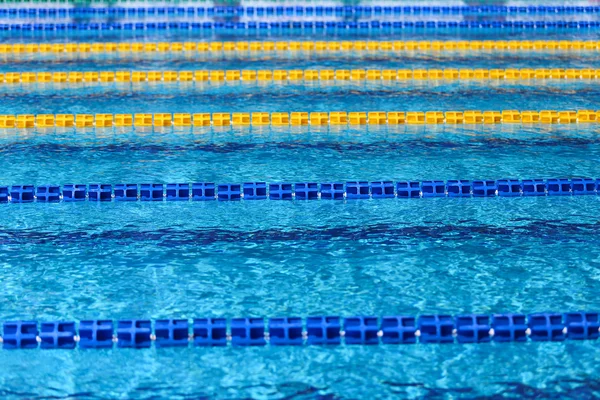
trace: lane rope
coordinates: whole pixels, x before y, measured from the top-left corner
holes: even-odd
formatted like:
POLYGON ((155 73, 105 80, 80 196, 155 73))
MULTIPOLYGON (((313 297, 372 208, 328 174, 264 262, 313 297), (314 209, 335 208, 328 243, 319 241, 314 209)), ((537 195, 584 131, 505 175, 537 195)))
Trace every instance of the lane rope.
POLYGON ((379 111, 349 112, 343 111, 321 112, 271 112, 209 113, 175 113, 97 114, 32 114, 0 115, 0 129, 71 128, 151 127, 211 127, 246 126, 298 126, 401 125, 438 125, 442 124, 455 125, 488 124, 596 124, 600 122, 600 111, 592 110, 571 110, 559 111, 553 110, 531 111, 504 110, 500 111, 429 111, 425 112, 409 111, 399 111, 387 112, 379 111))
MULTIPOLYGON (((547 5, 497 6, 492 5, 470 6, 393 6, 385 5, 351 6, 251 6, 245 7, 241 6, 185 7, 180 5, 167 7, 92 7, 88 6, 40 8, 34 7, 18 7, 20 1, 11 1, 1 0, 0 4, 11 4, 13 8, 5 8, 0 10, 0 16, 4 15, 24 17, 32 16, 59 15, 117 15, 121 14, 156 15, 162 15, 255 16, 340 16, 355 15, 367 17, 371 16, 406 15, 487 14, 506 14, 510 15, 521 14, 548 16, 559 14, 595 14, 600 13, 600 6, 559 6, 547 5)), ((42 1, 38 0, 37 3, 43 3, 56 2, 46 0, 42 1)), ((77 1, 68 0, 77 4, 77 1)))
POLYGON ((38 321, 8 321, 3 324, 3 335, 0 339, 3 349, 60 349, 137 348, 205 346, 260 346, 347 345, 471 343, 584 340, 598 340, 600 328, 599 314, 595 312, 573 312, 565 313, 547 312, 526 315, 516 313, 494 314, 469 314, 453 316, 442 314, 411 316, 406 315, 377 317, 366 316, 348 317, 330 316, 269 318, 206 318, 186 319, 129 319, 114 321, 109 319, 73 321, 56 321, 42 322, 38 325, 38 321))
POLYGON ((0 73, 0 84, 52 83, 69 84, 122 82, 129 83, 170 82, 268 82, 274 83, 303 81, 307 82, 314 81, 342 82, 351 81, 396 81, 485 80, 499 81, 504 80, 593 80, 600 79, 600 69, 523 68, 519 69, 487 69, 448 68, 444 69, 371 69, 367 70, 361 69, 277 70, 212 70, 178 71, 92 71, 85 72, 75 71, 51 72, 12 72, 0 73))
POLYGON ((377 20, 357 22, 340 20, 319 21, 289 21, 265 22, 256 21, 242 22, 177 22, 173 21, 151 22, 144 22, 54 23, 26 23, 0 24, 0 31, 9 32, 21 35, 29 31, 59 32, 100 31, 175 31, 179 30, 192 31, 199 33, 205 32, 211 34, 215 32, 248 32, 266 34, 272 32, 293 33, 294 35, 311 34, 315 32, 335 32, 341 34, 345 32, 362 32, 367 31, 373 34, 387 34, 391 31, 434 29, 477 30, 486 29, 561 29, 595 29, 600 28, 600 21, 590 20, 569 21, 565 20, 549 21, 541 20, 472 20, 450 21, 401 21, 377 20))
POLYGON ((387 181, 307 182, 281 182, 271 183, 261 182, 227 183, 200 182, 196 183, 142 184, 133 183, 123 184, 101 184, 31 185, 0 186, 0 203, 64 202, 161 201, 216 201, 265 200, 344 200, 410 198, 451 198, 561 196, 597 195, 600 190, 600 179, 588 178, 550 178, 546 179, 521 179, 477 180, 387 181))
POLYGON ((366 53, 376 51, 388 53, 405 52, 516 52, 527 53, 541 51, 600 51, 600 41, 560 40, 530 40, 498 41, 489 40, 453 41, 372 41, 245 41, 177 42, 133 42, 81 43, 70 42, 62 43, 30 43, 0 44, 0 56, 5 55, 21 56, 34 54, 52 56, 75 54, 80 55, 120 55, 144 53, 207 54, 234 54, 245 53, 249 54, 262 53, 296 53, 305 52, 318 53, 333 52, 350 55, 366 53))

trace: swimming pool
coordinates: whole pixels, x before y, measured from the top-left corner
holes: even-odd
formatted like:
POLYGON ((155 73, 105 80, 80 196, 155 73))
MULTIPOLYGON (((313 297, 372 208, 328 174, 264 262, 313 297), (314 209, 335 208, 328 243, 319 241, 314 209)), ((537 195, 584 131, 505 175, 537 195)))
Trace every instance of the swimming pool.
MULTIPOLYGON (((598 180, 591 180, 590 194, 577 196, 577 178, 598 178, 598 27, 368 27, 294 29, 280 25, 256 30, 214 25, 210 28, 19 29, 0 32, 2 45, 35 44, 36 51, 0 47, 0 321, 77 321, 77 344, 67 328, 74 349, 8 349, 10 334, 5 324, 2 333, 4 349, 0 350, 0 393, 4 398, 462 398, 467 396, 593 398, 598 396, 597 340, 461 343, 452 319, 446 339, 455 343, 424 344, 425 329, 415 344, 352 344, 348 318, 358 316, 489 315, 588 312, 597 317, 600 255, 598 239, 598 180), (263 318, 271 344, 234 346, 239 338, 230 328, 224 346, 198 346, 198 336, 181 337, 184 347, 162 347, 148 335, 124 349, 117 321, 186 319, 191 335, 195 318, 263 318), (477 197, 475 186, 463 198, 452 197, 449 181, 520 179, 516 197, 495 185, 487 197, 477 197), (300 346, 275 346, 269 317, 301 317, 300 346), (334 339, 339 345, 303 344, 314 339, 306 330, 307 317, 339 316, 334 339), (114 321, 105 349, 85 349, 82 320, 114 321), (239 202, 194 197, 194 183, 240 184, 239 202), (40 51, 48 43, 128 43, 128 51, 40 51), (270 199, 251 201, 243 183, 289 183, 293 201, 276 201, 274 195, 282 186, 268 188, 270 199), (521 180, 565 178, 569 195, 559 197, 547 180, 533 197, 521 180), (476 49, 407 48, 413 41, 467 42, 476 49), (67 184, 82 184, 89 195, 81 202, 68 201, 67 184), (23 185, 34 185, 37 200, 20 204, 15 194, 23 185), (418 182, 417 198, 401 199, 399 182, 418 182), (133 50, 131 43, 170 43, 170 51, 133 50), (143 201, 142 184, 160 184, 158 201, 143 201), (393 198, 375 198, 373 182, 390 182, 393 198), (107 201, 92 201, 92 184, 109 184, 107 201), (315 198, 300 200, 298 183, 315 183, 315 198), (233 42, 238 50, 203 50, 197 44, 233 42), (225 79, 225 71, 258 71, 255 79, 225 79), (44 203, 40 187, 54 185, 62 196, 44 203), (427 184, 441 181, 442 198, 426 198, 427 184), (183 184, 190 191, 171 201, 168 184, 183 184), (325 184, 341 184, 339 200, 327 200, 325 184), (196 42, 194 51, 173 50, 173 43, 196 42), (364 188, 365 199, 352 199, 350 187, 364 188), (312 43, 313 50, 294 50, 290 42, 312 43), (112 78, 83 78, 85 73, 106 72, 112 78), (518 121, 509 122, 517 113, 485 114, 482 112, 518 110, 518 121), (117 72, 141 72, 118 81, 117 72), (360 43, 377 43, 377 50, 362 49, 360 43), (172 70, 178 79, 169 82, 164 73, 172 70), (132 183, 130 196, 117 191, 132 183), (239 50, 261 42, 260 50, 239 50), (518 50, 502 41, 520 41, 518 50), (542 50, 527 41, 545 41, 542 50)), ((517 2, 509 9, 367 14, 361 8, 360 21, 596 21, 599 14, 586 1, 566 5, 584 9, 555 10, 553 15, 537 10, 519 11, 531 3, 517 2)), ((167 10, 163 16, 105 14, 0 15, 0 25, 185 21, 167 10)), ((243 21, 348 21, 347 8, 336 15, 337 2, 321 3, 334 8, 330 15, 247 15, 247 7, 276 7, 280 3, 244 3, 243 21)), ((222 15, 184 15, 190 22, 228 22, 222 15)), ((22 3, 1 8, 71 7, 70 4, 22 3)), ((170 3, 122 3, 124 8, 170 7, 170 3)), ((212 7, 212 3, 190 2, 181 7, 212 7)), ((389 337, 377 324, 377 343, 389 337)), ((312 3, 285 3, 283 6, 311 7, 312 3)), ((432 2, 418 6, 465 6, 432 2)), ((30 347, 44 347, 36 342, 38 324, 30 347)), ((388 3, 355 5, 394 7, 388 3)))

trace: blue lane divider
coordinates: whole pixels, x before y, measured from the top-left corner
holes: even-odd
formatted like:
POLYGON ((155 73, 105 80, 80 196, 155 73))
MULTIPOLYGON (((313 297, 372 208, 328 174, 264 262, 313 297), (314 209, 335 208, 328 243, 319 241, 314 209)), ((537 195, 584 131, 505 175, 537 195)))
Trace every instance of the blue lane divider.
POLYGON ((399 198, 405 199, 420 198, 522 197, 543 196, 572 196, 600 194, 600 179, 588 178, 551 178, 547 179, 527 179, 420 181, 380 181, 318 182, 277 183, 255 182, 215 184, 210 182, 155 184, 98 184, 32 185, 0 186, 0 203, 62 202, 161 201, 208 201, 297 200, 345 200, 399 198))
POLYGON ((563 29, 567 28, 576 29, 596 28, 600 27, 600 21, 516 21, 494 20, 452 21, 379 21, 375 20, 362 22, 344 21, 301 21, 243 22, 149 22, 124 23, 118 22, 94 23, 34 23, 0 24, 0 31, 20 32, 27 31, 116 31, 127 30, 140 31, 173 30, 214 31, 228 30, 257 31, 294 29, 296 33, 303 31, 337 30, 342 31, 369 30, 376 32, 394 29, 413 29, 418 28, 439 29, 446 28, 469 29, 510 29, 514 28, 539 29, 563 29))
POLYGON ((200 346, 266 346, 335 345, 359 345, 433 343, 470 343, 579 340, 598 340, 600 332, 599 312, 569 312, 565 313, 547 312, 526 315, 509 313, 488 315, 476 314, 457 315, 385 316, 381 318, 370 316, 341 317, 337 316, 291 317, 265 319, 261 318, 207 318, 193 319, 191 323, 188 319, 137 319, 113 321, 108 320, 60 321, 41 322, 31 321, 9 321, 3 323, 3 333, 0 339, 3 349, 73 349, 77 347, 85 349, 120 347, 126 348, 175 347, 200 346))
POLYGON ((315 6, 239 7, 227 6, 205 7, 80 7, 68 8, 64 7, 52 8, 5 8, 0 10, 0 16, 7 15, 23 17, 32 16, 59 15, 191 15, 226 16, 324 16, 341 16, 356 15, 360 16, 383 15, 427 15, 470 14, 538 14, 544 15, 561 14, 595 14, 600 13, 600 6, 554 6, 550 5, 508 6, 481 5, 476 6, 374 6, 339 6, 331 7, 315 6))

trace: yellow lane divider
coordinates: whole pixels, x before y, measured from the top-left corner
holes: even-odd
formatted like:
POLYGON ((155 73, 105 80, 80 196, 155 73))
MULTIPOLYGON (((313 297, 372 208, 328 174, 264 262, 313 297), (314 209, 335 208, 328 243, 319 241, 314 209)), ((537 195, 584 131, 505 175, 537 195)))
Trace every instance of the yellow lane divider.
POLYGON ((503 110, 505 111, 457 111, 399 112, 277 112, 212 113, 187 113, 92 114, 40 114, 0 115, 0 128, 35 128, 76 127, 81 128, 134 127, 152 127, 231 126, 292 126, 361 125, 387 125, 466 124, 583 124, 600 122, 600 111, 589 110, 569 111, 558 111, 552 110, 530 111, 503 110))
POLYGON ((186 82, 265 81, 399 81, 414 80, 418 81, 435 80, 529 80, 533 79, 572 80, 591 80, 600 79, 600 69, 553 69, 541 68, 536 69, 524 68, 517 69, 405 69, 365 70, 361 69, 345 70, 224 70, 172 71, 111 71, 89 72, 14 72, 0 73, 0 83, 10 84, 37 83, 62 83, 135 82, 186 82))
POLYGON ((166 52, 181 53, 190 52, 208 53, 247 52, 322 52, 326 51, 345 52, 384 51, 390 52, 399 51, 518 51, 523 52, 545 50, 571 51, 576 50, 596 51, 600 50, 600 41, 562 40, 514 40, 510 41, 478 40, 468 41, 261 41, 257 41, 170 42, 147 43, 143 42, 95 43, 34 43, 0 44, 0 54, 27 54, 36 53, 49 54, 72 53, 117 53, 166 52))

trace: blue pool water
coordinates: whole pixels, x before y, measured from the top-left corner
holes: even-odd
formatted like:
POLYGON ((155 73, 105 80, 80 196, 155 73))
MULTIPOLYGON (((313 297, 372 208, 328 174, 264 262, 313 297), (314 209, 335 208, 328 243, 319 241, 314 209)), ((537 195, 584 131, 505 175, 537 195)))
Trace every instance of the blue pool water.
POLYGON ((463 84, 432 85, 422 84, 344 84, 337 86, 317 85, 274 85, 260 86, 253 83, 249 85, 226 85, 218 88, 207 84, 204 89, 198 89, 198 84, 193 90, 175 84, 171 90, 166 83, 153 88, 130 89, 131 84, 113 85, 108 90, 103 88, 71 89, 58 91, 52 90, 42 96, 33 91, 27 94, 19 93, 23 88, 11 88, 12 93, 0 94, 6 103, 6 113, 19 114, 27 107, 36 106, 40 113, 96 113, 146 112, 151 113, 178 113, 182 108, 182 103, 191 105, 186 109, 192 112, 245 112, 249 110, 248 104, 252 104, 251 110, 269 112, 318 111, 386 111, 495 110, 543 110, 596 109, 590 99, 600 98, 600 91, 596 85, 588 83, 578 84, 552 83, 541 86, 503 84, 499 85, 463 84), (539 98, 548 99, 540 104, 539 98))
MULTIPOLYGON (((569 197, 278 202, 212 202, 0 204, 0 321, 265 316, 444 314, 600 310, 600 196, 569 197)), ((599 177, 600 144, 597 125, 332 127, 63 130, 0 131, 0 184, 191 182, 405 180, 500 178, 599 177)), ((0 351, 0 397, 13 398, 428 398, 524 397, 529 398, 600 398, 597 360, 600 356, 598 341, 455 345, 295 347, 0 351)), ((600 93, 596 81, 586 82, 487 82, 288 84, 185 84, 0 85, 0 114, 303 111, 553 110, 600 109, 600 93)), ((0 72, 117 70, 430 68, 596 68, 597 53, 522 53, 501 54, 346 54, 299 57, 278 56, 185 58, 151 56, 50 61, 37 59, 0 63, 0 72)), ((402 39, 492 39, 556 38, 557 32, 509 31, 412 33, 396 36, 402 39)), ((571 31, 560 39, 595 39, 596 31, 571 31)), ((117 40, 84 33, 74 40, 117 40)), ((184 39, 170 32, 164 41, 184 39)), ((157 35, 146 34, 142 40, 157 41, 157 35)), ((26 41, 6 36, 4 42, 26 41)))
MULTIPOLYGON (((363 201, 351 203, 282 203, 272 202, 213 204, 103 204, 11 205, 10 213, 2 213, 3 283, 3 318, 64 319, 193 316, 364 314, 491 312, 598 308, 598 253, 597 197, 475 200, 363 201)), ((186 396, 247 397, 314 397, 318 392, 353 398, 365 393, 381 397, 435 395, 548 395, 578 398, 594 394, 598 349, 595 343, 536 343, 521 344, 445 345, 308 348, 48 351, 1 351, 4 395, 30 397, 35 394, 116 397, 186 396), (36 369, 36 378, 17 370, 18 365, 36 369)))

